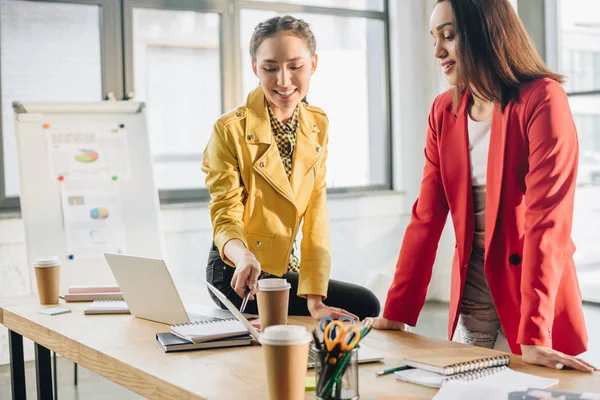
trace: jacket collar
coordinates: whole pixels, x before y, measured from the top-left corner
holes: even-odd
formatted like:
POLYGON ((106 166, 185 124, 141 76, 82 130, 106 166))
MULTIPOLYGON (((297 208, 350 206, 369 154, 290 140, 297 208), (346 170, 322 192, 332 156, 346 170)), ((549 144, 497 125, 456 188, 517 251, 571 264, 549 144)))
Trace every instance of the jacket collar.
POLYGON ((267 107, 265 103, 265 96, 261 87, 259 86, 248 95, 246 103, 247 117, 246 125, 245 127, 246 141, 250 143, 256 143, 271 144, 273 140, 273 135, 271 129, 267 107))
POLYGON ((296 146, 294 152, 292 167, 292 173, 289 179, 286 174, 275 142, 270 124, 264 93, 260 86, 249 94, 246 102, 247 116, 245 131, 245 140, 249 145, 262 143, 270 146, 254 164, 254 168, 257 173, 262 176, 281 194, 296 206, 295 200, 298 195, 302 181, 305 176, 315 164, 319 157, 324 151, 315 139, 319 129, 310 112, 304 103, 299 104, 298 115, 299 124, 296 133, 296 146))
MULTIPOLYGON (((246 103, 247 116, 246 129, 246 141, 256 143, 271 144, 273 140, 273 136, 270 124, 267 106, 265 100, 265 95, 260 85, 248 95, 246 103), (254 138, 249 139, 250 135, 254 138)), ((311 115, 310 111, 307 110, 305 105, 302 101, 299 105, 298 115, 299 127, 298 125, 297 135, 301 133, 306 136, 307 132, 319 133, 319 129, 311 115)))

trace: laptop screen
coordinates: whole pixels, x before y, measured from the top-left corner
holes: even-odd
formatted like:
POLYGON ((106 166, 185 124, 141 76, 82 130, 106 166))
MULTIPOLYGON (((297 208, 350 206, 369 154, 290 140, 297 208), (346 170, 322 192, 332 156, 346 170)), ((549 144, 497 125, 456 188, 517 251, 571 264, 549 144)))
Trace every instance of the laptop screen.
POLYGON ((258 341, 259 337, 259 333, 257 329, 253 327, 250 323, 236 307, 227 299, 225 295, 204 279, 203 281, 209 289, 227 308, 248 330, 251 335, 258 341))

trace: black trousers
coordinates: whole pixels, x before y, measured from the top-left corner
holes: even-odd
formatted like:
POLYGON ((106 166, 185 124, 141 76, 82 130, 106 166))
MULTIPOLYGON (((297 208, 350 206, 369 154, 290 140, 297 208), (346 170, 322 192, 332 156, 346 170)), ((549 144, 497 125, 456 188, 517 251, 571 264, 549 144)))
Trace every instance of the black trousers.
MULTIPOLYGON (((334 280, 330 280, 328 289, 327 298, 324 303, 329 306, 341 308, 358 316, 361 320, 367 317, 378 317, 380 312, 380 304, 378 299, 371 291, 361 286, 334 280)), ((230 284, 234 272, 234 268, 225 263, 221 258, 217 248, 213 243, 210 250, 206 274, 207 281, 219 290, 239 309, 243 299, 234 291, 230 284)), ((299 273, 287 272, 283 276, 291 285, 288 311, 288 315, 303 316, 310 316, 306 299, 301 297, 297 296, 299 273)), ((252 314, 258 314, 257 301, 248 301, 245 312, 252 314)), ((211 297, 220 308, 227 308, 209 291, 211 297)), ((275 276, 263 273, 260 278, 275 277, 275 276)))

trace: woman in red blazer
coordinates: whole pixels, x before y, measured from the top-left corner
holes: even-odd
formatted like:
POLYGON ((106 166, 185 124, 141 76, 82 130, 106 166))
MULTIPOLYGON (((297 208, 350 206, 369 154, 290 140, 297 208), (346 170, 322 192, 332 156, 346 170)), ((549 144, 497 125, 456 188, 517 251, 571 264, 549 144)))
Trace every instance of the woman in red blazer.
POLYGON ((573 259, 575 247, 571 239, 571 231, 578 159, 578 140, 567 97, 561 85, 562 77, 550 71, 541 60, 517 15, 507 0, 438 0, 430 21, 435 56, 453 89, 436 97, 430 112, 425 151, 425 164, 419 197, 412 210, 412 218, 407 228, 382 317, 375 319, 374 328, 403 330, 406 324, 414 326, 424 303, 439 240, 449 211, 457 238, 452 270, 448 336, 451 340, 459 323, 466 343, 491 347, 499 336, 505 335, 512 353, 522 354, 525 362, 556 368, 568 367, 591 372, 595 367, 573 356, 586 351, 587 336, 582 309, 582 302, 573 259))

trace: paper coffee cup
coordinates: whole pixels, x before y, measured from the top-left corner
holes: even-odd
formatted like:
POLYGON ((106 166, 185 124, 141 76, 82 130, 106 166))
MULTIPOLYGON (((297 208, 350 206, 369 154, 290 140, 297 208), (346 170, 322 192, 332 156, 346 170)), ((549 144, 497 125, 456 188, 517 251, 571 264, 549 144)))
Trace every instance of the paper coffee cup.
POLYGON ((49 304, 58 304, 59 294, 60 272, 60 266, 61 264, 59 258, 55 256, 49 256, 47 257, 41 257, 36 259, 33 264, 35 272, 40 304, 44 305, 49 304))
POLYGON ((262 330, 274 325, 283 325, 287 324, 287 319, 289 299, 289 294, 291 286, 286 279, 273 278, 263 279, 258 281, 258 290, 257 297, 259 316, 262 330))
POLYGON ((303 326, 287 325, 274 325, 265 329, 259 339, 264 350, 269 396, 270 400, 303 400, 305 396, 305 383, 308 361, 309 345, 312 337, 303 326))

